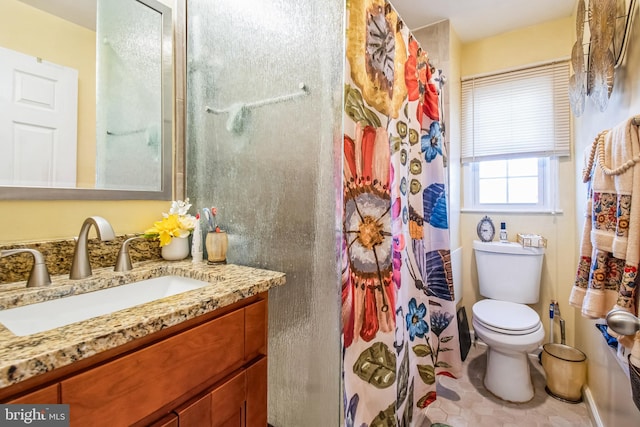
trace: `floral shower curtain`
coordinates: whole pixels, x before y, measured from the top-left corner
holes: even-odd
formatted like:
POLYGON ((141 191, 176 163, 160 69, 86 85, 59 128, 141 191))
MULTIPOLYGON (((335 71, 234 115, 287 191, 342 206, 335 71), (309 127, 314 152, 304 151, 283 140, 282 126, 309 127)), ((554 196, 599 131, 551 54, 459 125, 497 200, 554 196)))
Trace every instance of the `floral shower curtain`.
POLYGON ((451 270, 443 144, 438 97, 438 72, 430 67, 426 53, 413 38, 390 4, 382 0, 349 0, 347 4, 344 137, 344 153, 342 285, 343 362, 345 427, 422 426, 427 406, 436 399, 436 378, 440 375, 458 378, 461 363, 451 270))

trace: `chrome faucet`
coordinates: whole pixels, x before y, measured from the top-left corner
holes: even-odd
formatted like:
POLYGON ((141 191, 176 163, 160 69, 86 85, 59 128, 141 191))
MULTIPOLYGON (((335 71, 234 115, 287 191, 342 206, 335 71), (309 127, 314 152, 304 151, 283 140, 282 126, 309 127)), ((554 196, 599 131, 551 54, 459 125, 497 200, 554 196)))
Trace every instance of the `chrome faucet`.
POLYGON ((89 260, 88 247, 88 236, 91 226, 94 225, 98 236, 102 241, 109 241, 115 239, 115 234, 111 225, 106 219, 98 216, 93 216, 88 218, 83 222, 75 247, 73 259, 69 278, 74 280, 81 279, 91 276, 92 272, 89 260))
POLYGON ((132 270, 132 264, 129 252, 129 243, 135 240, 144 240, 144 237, 140 236, 136 236, 127 239, 124 241, 118 253, 114 271, 119 272, 124 272, 132 270))
POLYGON ((30 253, 34 257, 34 262, 27 281, 27 287, 34 287, 50 285, 51 281, 49 273, 42 253, 36 250, 24 248, 22 249, 12 249, 0 251, 0 258, 20 253, 30 253))

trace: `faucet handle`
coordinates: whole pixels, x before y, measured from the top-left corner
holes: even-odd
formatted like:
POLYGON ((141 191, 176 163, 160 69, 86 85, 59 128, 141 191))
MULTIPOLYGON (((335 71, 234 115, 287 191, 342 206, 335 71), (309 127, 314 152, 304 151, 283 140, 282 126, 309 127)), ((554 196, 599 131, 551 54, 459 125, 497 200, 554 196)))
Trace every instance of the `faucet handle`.
POLYGON ((33 287, 50 285, 51 281, 49 273, 42 253, 34 249, 23 248, 19 249, 0 250, 0 258, 20 253, 29 253, 34 257, 34 262, 27 281, 27 287, 33 287))
POLYGON ((124 272, 132 270, 132 263, 130 258, 129 249, 129 243, 135 240, 142 240, 145 238, 141 236, 135 236, 125 240, 122 245, 118 253, 114 271, 119 272, 124 272))

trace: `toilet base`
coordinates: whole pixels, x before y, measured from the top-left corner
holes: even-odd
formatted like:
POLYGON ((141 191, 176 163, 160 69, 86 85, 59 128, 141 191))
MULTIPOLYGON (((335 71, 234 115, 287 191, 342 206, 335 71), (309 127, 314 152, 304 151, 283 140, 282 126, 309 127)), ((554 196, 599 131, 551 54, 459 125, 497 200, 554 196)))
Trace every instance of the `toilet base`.
POLYGON ((486 353, 487 365, 484 381, 486 389, 499 398, 506 401, 517 403, 522 403, 530 401, 534 396, 534 390, 530 372, 528 357, 527 353, 517 353, 513 352, 505 353, 488 346, 486 353))

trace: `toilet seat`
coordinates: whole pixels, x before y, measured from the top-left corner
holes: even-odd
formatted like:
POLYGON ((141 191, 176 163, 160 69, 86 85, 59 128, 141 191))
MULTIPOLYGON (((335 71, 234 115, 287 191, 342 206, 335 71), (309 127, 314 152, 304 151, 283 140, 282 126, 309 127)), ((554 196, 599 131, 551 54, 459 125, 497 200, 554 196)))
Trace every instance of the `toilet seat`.
POLYGON ((474 319, 480 324, 486 328, 495 332, 510 335, 525 335, 533 333, 539 330, 542 326, 539 316, 535 311, 526 305, 504 301, 485 299, 474 304, 472 308, 474 319))

